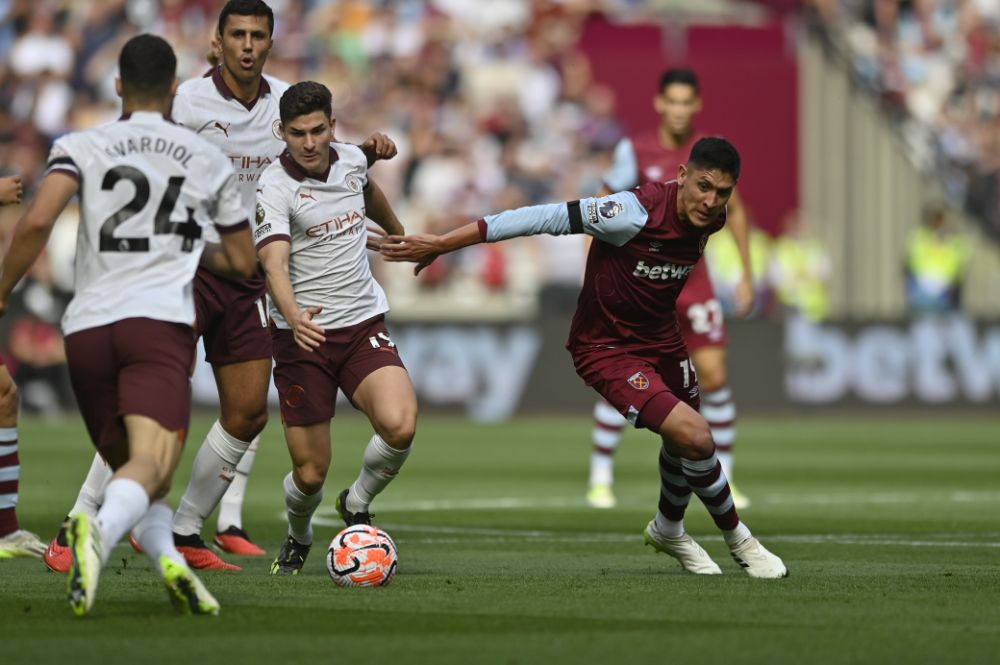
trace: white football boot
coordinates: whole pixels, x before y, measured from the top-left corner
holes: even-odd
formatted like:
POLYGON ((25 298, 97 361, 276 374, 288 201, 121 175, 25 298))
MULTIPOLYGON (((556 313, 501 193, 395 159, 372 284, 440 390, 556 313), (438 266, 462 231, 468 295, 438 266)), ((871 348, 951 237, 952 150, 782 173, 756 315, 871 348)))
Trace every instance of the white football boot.
POLYGON ((677 559, 685 571, 695 574, 704 575, 717 575, 722 574, 722 570, 711 558, 706 551, 687 534, 674 538, 663 536, 656 530, 655 520, 651 520, 645 529, 643 535, 646 544, 661 552, 677 559))
POLYGON ((734 560, 752 577, 766 579, 776 579, 786 577, 788 573, 787 569, 781 559, 770 552, 760 544, 758 540, 752 536, 731 547, 731 554, 734 560))

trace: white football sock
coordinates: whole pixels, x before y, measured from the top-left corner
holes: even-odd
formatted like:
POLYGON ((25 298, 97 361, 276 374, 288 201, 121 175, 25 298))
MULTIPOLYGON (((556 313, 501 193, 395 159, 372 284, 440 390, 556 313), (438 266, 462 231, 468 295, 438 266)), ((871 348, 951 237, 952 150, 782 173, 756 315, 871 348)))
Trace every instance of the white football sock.
POLYGON ((191 477, 173 520, 173 531, 180 535, 200 534, 205 520, 215 509, 223 495, 235 478, 237 465, 250 444, 229 435, 217 420, 209 431, 194 461, 191 477))
POLYGON ((101 505, 106 487, 113 475, 113 471, 100 455, 95 453, 93 460, 87 475, 79 491, 78 496, 74 505, 68 514, 71 516, 79 514, 86 514, 92 517, 96 515, 101 505))
POLYGON ((412 445, 404 450, 397 450, 391 447, 376 434, 371 438, 364 452, 362 469, 357 479, 351 486, 347 496, 346 507, 350 513, 366 512, 374 499, 396 476, 411 452, 412 445))
POLYGON ((731 548, 748 538, 752 535, 748 527, 741 521, 740 521, 735 529, 729 530, 722 530, 723 537, 727 545, 731 548))
POLYGON ((160 563, 161 555, 165 555, 174 562, 187 566, 186 562, 183 556, 177 550, 174 544, 172 529, 172 522, 173 512, 165 501, 161 500, 151 504, 145 515, 133 529, 132 533, 141 546, 146 554, 153 562, 156 569, 162 574, 160 563))
POLYGON ((622 436, 622 432, 627 422, 623 416, 615 410, 612 406, 602 399, 595 404, 593 415, 595 420, 592 434, 593 450, 591 458, 589 485, 613 485, 614 455, 622 436))
POLYGON ((217 522, 217 532, 223 532, 233 526, 242 529, 242 520, 241 516, 244 498, 248 482, 248 478, 253 466, 260 440, 260 435, 257 435, 251 442, 236 467, 235 477, 223 496, 221 502, 217 522))
POLYGON ((118 542, 141 520, 148 510, 150 504, 147 492, 138 482, 125 478, 113 478, 106 488, 103 503, 95 519, 95 523, 101 532, 104 558, 102 565, 106 563, 118 542))
POLYGON ((323 499, 323 489, 312 495, 307 495, 298 488, 293 479, 293 475, 290 471, 284 479, 284 488, 285 502, 289 525, 289 534, 298 542, 305 545, 311 545, 313 538, 311 519, 315 511, 323 499))

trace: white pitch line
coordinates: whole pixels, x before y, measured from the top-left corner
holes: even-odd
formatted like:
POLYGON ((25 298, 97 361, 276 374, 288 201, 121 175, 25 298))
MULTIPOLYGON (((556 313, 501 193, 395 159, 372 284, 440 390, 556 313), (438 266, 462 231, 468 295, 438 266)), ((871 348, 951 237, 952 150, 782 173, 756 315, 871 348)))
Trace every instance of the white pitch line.
MULTIPOLYGON (((502 529, 396 524, 380 524, 386 531, 419 534, 439 534, 444 537, 425 537, 407 538, 408 542, 428 544, 505 543, 530 541, 559 543, 636 543, 641 541, 641 532, 623 533, 566 532, 547 530, 502 529)), ((906 537, 894 534, 770 534, 764 538, 769 542, 781 542, 801 544, 830 545, 925 547, 974 548, 1000 548, 1000 541, 955 540, 956 537, 976 537, 997 538, 1000 534, 992 532, 982 534, 966 533, 937 533, 921 534, 916 537, 906 537)), ((330 518, 317 514, 313 519, 313 525, 338 528, 344 526, 340 518, 330 518)), ((713 542, 723 542, 721 535, 698 535, 698 541, 713 542)), ((333 511, 320 509, 326 514, 333 511)))
MULTIPOLYGON (((807 504, 828 505, 832 504, 853 505, 927 503, 1000 503, 1000 492, 976 492, 956 491, 952 492, 844 493, 790 493, 753 495, 754 503, 758 505, 802 505, 807 504)), ((544 498, 512 497, 402 500, 379 502, 377 509, 394 512, 429 512, 447 510, 479 511, 483 510, 578 509, 588 506, 582 496, 567 497, 548 497, 544 498)), ((649 507, 655 499, 654 495, 648 500, 629 498, 619 501, 619 507, 649 507)), ((320 508, 320 513, 333 514, 332 508, 320 508)))

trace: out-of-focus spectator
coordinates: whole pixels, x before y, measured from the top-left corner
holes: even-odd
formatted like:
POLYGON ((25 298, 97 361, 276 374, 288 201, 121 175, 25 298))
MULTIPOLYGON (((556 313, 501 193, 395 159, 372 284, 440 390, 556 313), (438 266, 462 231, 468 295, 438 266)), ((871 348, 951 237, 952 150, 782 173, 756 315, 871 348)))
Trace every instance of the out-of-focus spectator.
POLYGON ((939 206, 931 206, 925 210, 923 222, 912 234, 908 242, 906 264, 907 301, 912 312, 921 315, 942 315, 958 312, 961 302, 961 289, 970 254, 969 238, 954 229, 944 208, 939 206))
POLYGON ((915 162, 942 182, 955 205, 964 205, 994 238, 1000 240, 1000 49, 1000 3, 993 0, 808 0, 806 4, 826 43, 844 52, 858 80, 875 92, 898 123, 915 162))
POLYGON ((830 312, 829 295, 829 283, 832 273, 832 263, 825 245, 809 233, 800 212, 795 212, 786 218, 783 234, 774 240, 772 246, 769 275, 773 290, 784 310, 813 322, 820 322, 828 318, 830 312))

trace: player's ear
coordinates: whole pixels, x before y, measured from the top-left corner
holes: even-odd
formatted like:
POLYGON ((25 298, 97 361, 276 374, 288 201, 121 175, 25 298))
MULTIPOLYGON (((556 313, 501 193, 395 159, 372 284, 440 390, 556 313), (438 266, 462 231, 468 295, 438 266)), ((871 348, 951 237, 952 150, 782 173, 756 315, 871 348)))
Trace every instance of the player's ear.
POLYGON ((331 115, 330 122, 330 129, 331 137, 335 136, 334 135, 336 123, 336 118, 332 116, 331 115))
POLYGON ((681 184, 683 184, 688 172, 686 165, 682 164, 678 167, 677 181, 681 184))
POLYGON ((180 82, 179 78, 175 77, 171 85, 170 92, 170 96, 173 97, 175 96, 180 82))
POLYGON ((665 105, 662 94, 658 94, 653 97, 653 107, 655 111, 658 115, 662 115, 665 111, 665 105))
POLYGON ((693 110, 695 114, 699 113, 702 109, 702 101, 700 96, 696 96, 693 106, 693 110))
POLYGON ((120 77, 115 77, 115 91, 117 96, 120 97, 122 96, 122 82, 120 77))
POLYGON ((286 140, 285 135, 285 129, 282 121, 279 120, 278 129, 279 134, 282 140, 286 140))

